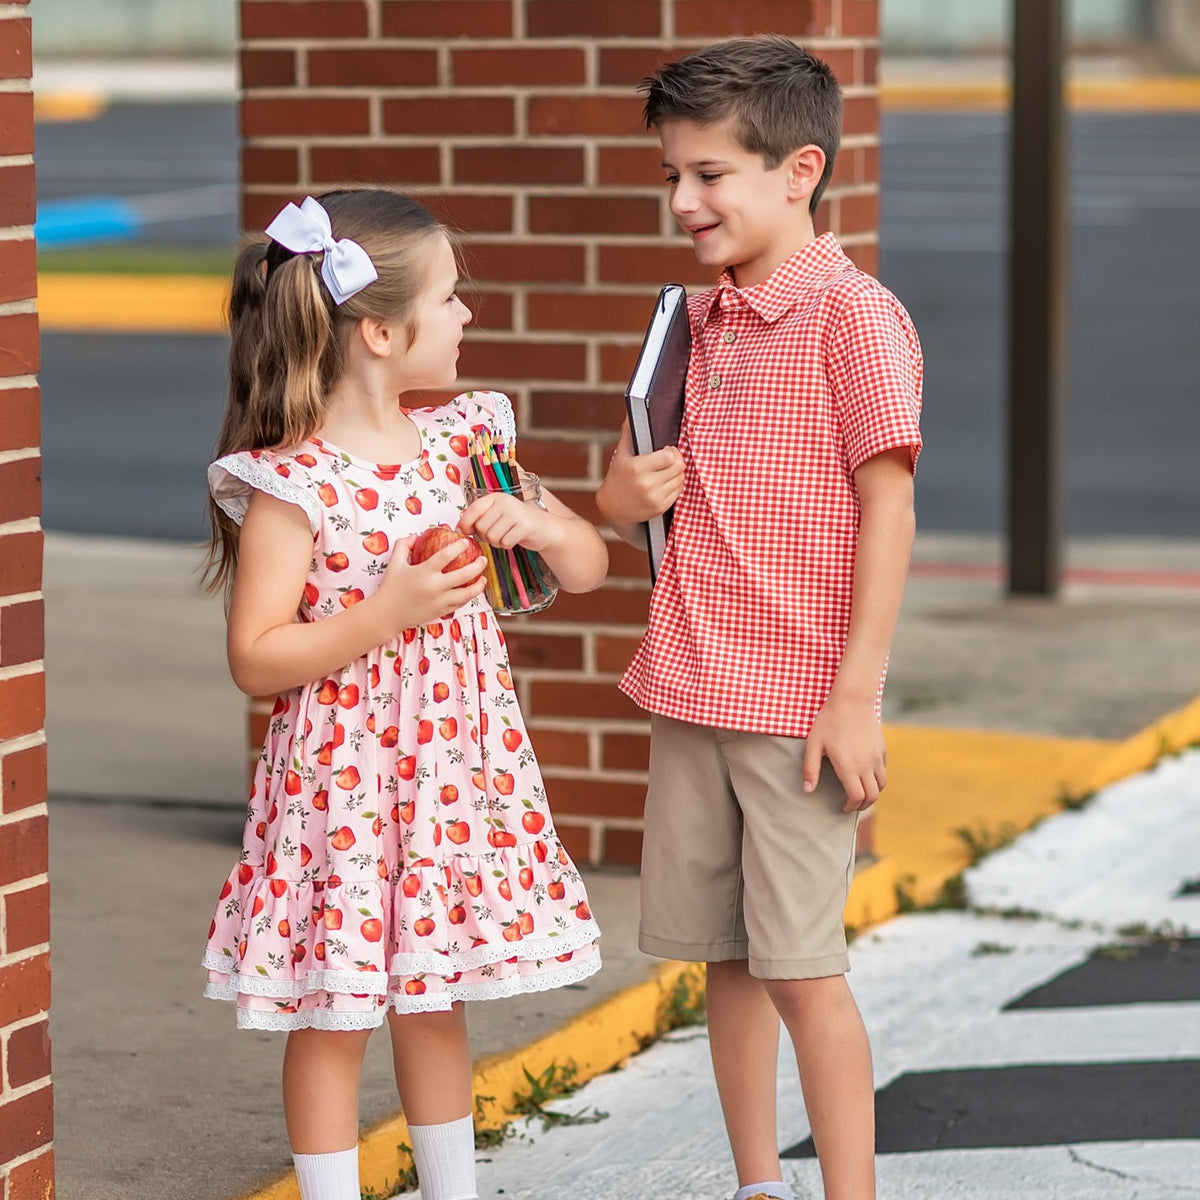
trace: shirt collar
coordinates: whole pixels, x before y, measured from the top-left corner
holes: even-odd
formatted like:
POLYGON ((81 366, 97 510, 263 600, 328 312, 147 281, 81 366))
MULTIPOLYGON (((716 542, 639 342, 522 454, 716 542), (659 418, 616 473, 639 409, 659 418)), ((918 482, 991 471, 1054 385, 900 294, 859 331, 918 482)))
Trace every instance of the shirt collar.
POLYGON ((728 269, 722 273, 713 291, 707 315, 711 316, 715 308, 730 309, 744 304, 767 323, 775 322, 794 306, 803 296, 846 268, 850 261, 841 249, 834 234, 827 232, 808 243, 777 267, 767 279, 758 285, 743 289, 737 288, 728 269))

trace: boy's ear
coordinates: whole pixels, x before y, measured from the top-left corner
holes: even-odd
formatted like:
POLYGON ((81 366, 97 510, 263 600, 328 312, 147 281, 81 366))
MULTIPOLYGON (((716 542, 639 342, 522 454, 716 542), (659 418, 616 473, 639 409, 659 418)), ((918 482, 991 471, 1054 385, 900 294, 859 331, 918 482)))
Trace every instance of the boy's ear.
POLYGON ((788 189, 790 197, 797 200, 807 200, 818 185, 825 168, 826 156, 821 148, 813 144, 809 144, 794 150, 785 161, 788 168, 788 189))
POLYGON ((391 357, 395 350, 395 341, 391 327, 385 322, 365 316, 358 322, 357 331, 368 351, 379 358, 391 357))

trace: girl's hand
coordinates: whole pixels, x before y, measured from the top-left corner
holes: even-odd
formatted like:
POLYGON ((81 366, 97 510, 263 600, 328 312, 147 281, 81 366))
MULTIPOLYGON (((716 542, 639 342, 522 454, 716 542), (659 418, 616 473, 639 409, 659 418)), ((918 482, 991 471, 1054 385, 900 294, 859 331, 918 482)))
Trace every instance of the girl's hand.
POLYGON ((406 629, 436 621, 455 611, 482 593, 485 585, 484 572, 486 565, 482 555, 463 567, 450 571, 443 570, 462 553, 464 546, 460 540, 449 544, 419 564, 409 564, 409 555, 415 536, 397 541, 383 579, 372 601, 378 599, 377 607, 382 611, 389 637, 397 636, 406 629))
POLYGON ((553 524, 547 512, 534 504, 512 495, 501 493, 490 493, 475 500, 465 508, 460 516, 459 527, 464 533, 474 534, 492 545, 508 549, 520 544, 539 552, 545 550, 552 538, 553 524))

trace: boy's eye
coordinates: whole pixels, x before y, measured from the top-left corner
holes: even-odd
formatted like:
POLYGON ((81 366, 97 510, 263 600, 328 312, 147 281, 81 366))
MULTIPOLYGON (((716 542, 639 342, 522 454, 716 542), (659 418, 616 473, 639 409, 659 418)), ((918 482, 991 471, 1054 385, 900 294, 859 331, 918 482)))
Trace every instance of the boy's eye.
POLYGON ((707 173, 702 173, 698 176, 702 182, 706 184, 714 183, 722 178, 722 173, 716 172, 709 172, 707 173))
POLYGON ((666 183, 672 186, 678 185, 679 177, 677 174, 669 173, 666 177, 666 183))

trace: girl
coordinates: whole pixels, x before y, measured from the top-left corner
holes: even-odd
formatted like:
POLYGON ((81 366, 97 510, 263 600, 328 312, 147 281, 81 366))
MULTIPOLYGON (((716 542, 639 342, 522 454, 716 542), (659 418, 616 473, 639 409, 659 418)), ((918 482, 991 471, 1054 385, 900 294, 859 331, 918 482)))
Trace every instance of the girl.
POLYGON ((503 638, 484 595, 483 560, 446 570, 466 545, 460 538, 417 566, 408 564, 414 535, 441 522, 508 548, 518 543, 541 553, 565 590, 588 591, 604 579, 608 555, 597 531, 550 495, 542 508, 507 495, 488 495, 463 508, 469 437, 481 427, 511 446, 515 438, 510 402, 498 393, 468 393, 439 408, 402 408, 398 395, 452 385, 468 310, 459 299, 457 261, 446 231, 415 201, 385 190, 356 188, 287 206, 236 262, 231 303, 230 393, 211 484, 211 587, 228 586, 228 656, 235 684, 248 695, 279 694, 251 791, 242 855, 221 891, 205 957, 208 996, 236 1001, 239 1027, 288 1030, 283 1072, 285 1116, 303 1200, 358 1200, 358 1083, 368 1032, 388 1020, 397 1080, 425 1200, 462 1200, 476 1196, 468 1047, 462 1001, 537 991, 578 981, 598 970, 597 936, 580 877, 555 834, 509 673, 503 638))

